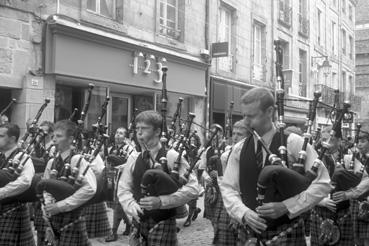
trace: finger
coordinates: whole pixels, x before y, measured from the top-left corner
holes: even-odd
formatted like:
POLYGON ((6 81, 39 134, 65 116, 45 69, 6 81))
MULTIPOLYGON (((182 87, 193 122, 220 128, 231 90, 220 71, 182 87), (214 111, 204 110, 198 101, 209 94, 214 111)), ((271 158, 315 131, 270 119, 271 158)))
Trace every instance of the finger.
POLYGON ((266 224, 261 222, 256 218, 250 218, 250 224, 254 225, 252 226, 261 231, 262 231, 266 230, 267 226, 266 224))
POLYGON ((258 215, 262 217, 264 216, 268 216, 274 213, 274 210, 272 209, 267 209, 263 210, 257 211, 258 215))

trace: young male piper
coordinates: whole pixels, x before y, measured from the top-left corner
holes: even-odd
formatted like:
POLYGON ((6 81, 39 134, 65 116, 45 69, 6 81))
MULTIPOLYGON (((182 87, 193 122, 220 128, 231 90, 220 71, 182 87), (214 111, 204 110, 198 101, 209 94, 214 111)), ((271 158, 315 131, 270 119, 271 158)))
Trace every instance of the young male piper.
MULTIPOLYGON (((82 186, 75 191, 72 195, 60 201, 55 202, 54 197, 49 193, 44 192, 45 206, 44 205, 45 216, 49 217, 50 221, 54 228, 60 235, 58 242, 58 246, 85 246, 90 245, 87 234, 85 221, 81 213, 83 209, 80 207, 93 197, 96 192, 96 178, 92 170, 89 168, 83 179, 82 186)), ((54 135, 53 140, 57 151, 61 153, 60 157, 54 162, 54 158, 49 160, 44 173, 44 179, 50 179, 51 170, 54 168, 58 171, 56 179, 60 179, 65 163, 70 163, 71 169, 77 166, 80 155, 74 155, 72 151, 72 144, 76 129, 76 124, 68 120, 57 121, 55 125, 54 135)), ((78 176, 82 174, 89 163, 82 159, 79 168, 78 176)))
MULTIPOLYGON (((160 114, 154 111, 144 111, 137 115, 136 122, 137 138, 143 149, 149 150, 141 153, 134 153, 129 156, 123 175, 118 184, 118 198, 124 209, 136 222, 139 222, 139 229, 142 236, 148 245, 152 245, 169 246, 178 245, 176 229, 175 208, 183 205, 198 196, 198 185, 195 176, 191 174, 187 183, 173 193, 168 195, 142 197, 140 184, 145 171, 160 164, 152 162, 151 158, 158 162, 161 157, 166 157, 168 169, 173 170, 175 160, 177 159, 178 153, 173 150, 166 151, 161 145, 160 141, 160 137, 162 122, 162 118, 160 114), (164 217, 154 219, 153 214, 157 212, 163 212, 164 217), (142 216, 145 211, 150 211, 149 216, 142 216)), ((183 176, 189 164, 182 157, 178 175, 183 176)))
MULTIPOLYGON (((222 195, 225 207, 232 218, 236 219, 241 225, 239 228, 238 242, 242 245, 251 238, 257 238, 263 242, 267 241, 279 245, 306 245, 302 219, 297 219, 297 217, 314 206, 325 197, 326 197, 331 189, 329 174, 323 163, 319 165, 317 178, 312 182, 308 188, 297 195, 280 202, 272 202, 266 203, 261 206, 257 206, 257 184, 258 176, 263 167, 268 164, 266 153, 264 149, 259 148, 257 139, 254 137, 249 137, 235 145, 229 159, 225 174, 220 185, 222 195), (284 221, 285 223, 277 224, 270 228, 267 225, 267 220, 280 218, 285 215, 289 216, 284 221), (288 230, 291 226, 293 230, 288 230)), ((241 107, 246 125, 250 128, 252 128, 259 134, 270 149, 278 150, 281 143, 275 140, 279 134, 273 122, 275 100, 273 96, 269 90, 264 88, 254 88, 245 93, 241 99, 241 107)), ((303 140, 300 136, 294 134, 290 134, 287 139, 287 144, 288 160, 289 166, 297 161, 299 153, 302 148, 303 140)), ((317 159, 317 154, 310 145, 307 148, 307 154, 305 170, 310 170, 315 159, 317 159)))
MULTIPOLYGON (((35 244, 31 226, 29 210, 26 204, 10 203, 12 204, 1 205, 1 200, 23 193, 31 186, 31 182, 35 174, 33 164, 31 159, 28 159, 19 177, 14 181, 9 183, 0 189, 0 245, 4 245, 31 246, 35 244)), ((20 129, 17 125, 8 123, 0 124, 0 170, 6 167, 9 160, 20 158, 21 153, 17 146, 20 133, 20 129)), ((27 156, 24 156, 20 162, 25 160, 27 156)))

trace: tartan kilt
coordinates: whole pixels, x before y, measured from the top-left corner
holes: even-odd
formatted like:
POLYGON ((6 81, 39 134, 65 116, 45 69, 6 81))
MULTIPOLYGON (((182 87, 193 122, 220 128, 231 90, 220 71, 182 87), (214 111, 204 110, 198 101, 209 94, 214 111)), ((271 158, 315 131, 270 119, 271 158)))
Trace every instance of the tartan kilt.
POLYGON ((221 195, 219 191, 218 193, 218 197, 217 201, 214 205, 210 205, 210 204, 206 202, 207 198, 207 194, 205 191, 204 196, 204 218, 209 219, 211 221, 213 221, 215 218, 215 214, 218 207, 219 209, 219 200, 221 200, 221 195))
POLYGON ((354 233, 355 241, 357 242, 361 241, 365 239, 369 239, 369 222, 358 220, 359 202, 360 201, 354 200, 350 202, 352 203, 351 204, 352 210, 351 208, 353 223, 354 233))
POLYGON ((60 233, 60 238, 56 246, 89 246, 91 245, 88 239, 85 221, 84 217, 78 220, 82 214, 81 209, 77 209, 70 212, 62 213, 55 215, 50 218, 50 221, 56 231, 60 233), (63 227, 73 222, 76 222, 64 230, 60 231, 63 227))
POLYGON ((41 206, 40 202, 35 202, 34 205, 34 214, 35 212, 34 219, 34 226, 36 231, 40 232, 44 232, 46 228, 46 224, 43 218, 42 209, 41 211, 41 206))
MULTIPOLYGON (((306 241, 304 231, 304 223, 302 219, 298 226, 298 227, 292 230, 292 232, 288 233, 283 237, 281 237, 276 241, 271 241, 273 242, 267 246, 306 246, 306 241)), ((285 231, 294 224, 296 220, 294 220, 290 223, 279 226, 274 230, 269 230, 265 231, 261 234, 261 238, 265 245, 265 241, 270 240, 275 236, 284 231, 285 231)), ((247 225, 246 228, 240 224, 238 227, 238 242, 242 245, 250 238, 254 237, 255 233, 247 225)))
POLYGON ((176 223, 176 219, 174 217, 166 220, 161 221, 157 223, 151 218, 148 219, 140 223, 140 231, 144 238, 147 238, 147 246, 178 246, 176 223))
MULTIPOLYGON (((340 231, 340 241, 334 245, 341 246, 352 246, 354 241, 353 230, 353 224, 351 215, 350 208, 349 208, 338 211, 337 218, 339 221, 343 216, 347 215, 345 218, 338 222, 339 227, 340 231)), ((311 213, 311 245, 319 245, 320 226, 323 220, 327 218, 333 218, 335 213, 324 207, 316 206, 311 213)))
POLYGON ((0 245, 13 246, 31 246, 35 245, 34 237, 31 226, 29 210, 27 204, 9 204, 7 205, 2 205, 0 211, 0 245), (18 208, 9 214, 3 214, 14 208, 18 208))
POLYGON ((220 196, 217 201, 215 208, 215 213, 214 220, 212 221, 214 232, 214 239, 213 241, 215 245, 223 246, 232 246, 237 244, 237 237, 236 230, 235 232, 231 226, 231 219, 224 206, 223 201, 221 196, 220 196))
POLYGON ((86 226, 89 239, 90 238, 103 237, 107 236, 111 233, 111 229, 107 214, 107 210, 106 207, 105 202, 100 202, 102 203, 91 204, 84 208, 84 213, 86 220, 86 226))

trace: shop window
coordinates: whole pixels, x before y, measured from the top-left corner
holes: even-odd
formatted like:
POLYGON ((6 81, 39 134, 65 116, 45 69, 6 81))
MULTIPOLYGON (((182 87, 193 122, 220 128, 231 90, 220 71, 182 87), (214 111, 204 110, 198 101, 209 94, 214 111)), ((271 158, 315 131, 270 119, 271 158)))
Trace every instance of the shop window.
POLYGON ((184 27, 184 0, 160 0, 159 5, 159 32, 161 35, 169 37, 178 40, 182 39, 184 27))
MULTIPOLYGON (((57 86, 55 92, 55 100, 54 117, 54 121, 56 122, 60 120, 68 119, 70 117, 73 107, 72 102, 73 104, 73 92, 72 94, 73 89, 71 87, 57 86)), ((76 107, 79 109, 82 107, 76 107)))
MULTIPOLYGON (((115 18, 115 4, 116 6, 115 0, 87 0, 87 9, 100 15, 111 18, 115 18)), ((117 1, 117 6, 121 5, 118 3, 121 1, 117 1)))

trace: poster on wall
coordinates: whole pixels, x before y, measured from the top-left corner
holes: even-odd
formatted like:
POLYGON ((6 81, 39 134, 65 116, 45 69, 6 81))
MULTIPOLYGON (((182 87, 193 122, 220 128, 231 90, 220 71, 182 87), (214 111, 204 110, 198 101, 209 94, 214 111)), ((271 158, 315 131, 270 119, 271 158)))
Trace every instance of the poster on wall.
POLYGON ((133 99, 133 108, 137 108, 139 113, 140 112, 147 110, 154 110, 154 103, 153 96, 145 96, 141 95, 139 96, 134 96, 133 99))

